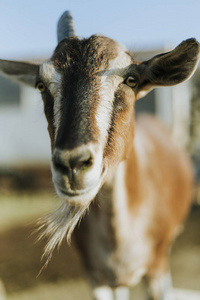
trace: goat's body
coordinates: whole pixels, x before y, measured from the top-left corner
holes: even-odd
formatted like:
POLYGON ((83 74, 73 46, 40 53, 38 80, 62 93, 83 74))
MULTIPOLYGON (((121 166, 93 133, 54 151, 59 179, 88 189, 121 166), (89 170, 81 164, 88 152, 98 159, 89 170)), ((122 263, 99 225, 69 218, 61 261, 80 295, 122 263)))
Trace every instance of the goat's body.
POLYGON ((107 285, 113 287, 124 285, 129 286, 137 284, 144 274, 150 278, 161 277, 168 272, 168 255, 170 246, 178 231, 180 225, 187 213, 191 201, 192 179, 192 173, 190 164, 185 153, 178 149, 170 139, 169 134, 162 124, 152 117, 142 116, 136 123, 134 145, 128 158, 119 165, 114 175, 104 185, 98 194, 96 200, 91 206, 89 214, 85 217, 76 233, 76 240, 79 247, 91 281, 94 286, 107 285))

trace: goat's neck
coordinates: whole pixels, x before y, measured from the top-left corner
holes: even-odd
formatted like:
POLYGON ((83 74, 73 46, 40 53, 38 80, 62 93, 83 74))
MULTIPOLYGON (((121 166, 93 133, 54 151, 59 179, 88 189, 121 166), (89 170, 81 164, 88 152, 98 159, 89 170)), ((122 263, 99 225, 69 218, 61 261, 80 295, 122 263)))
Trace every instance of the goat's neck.
POLYGON ((137 158, 134 147, 132 148, 128 158, 120 163, 117 168, 115 172, 107 181, 102 188, 98 196, 98 199, 100 203, 100 210, 108 216, 107 219, 109 223, 110 221, 113 228, 118 228, 118 236, 125 236, 129 232, 128 228, 131 220, 130 215, 130 211, 135 212, 138 208, 139 202, 141 201, 139 183, 139 176, 137 158))

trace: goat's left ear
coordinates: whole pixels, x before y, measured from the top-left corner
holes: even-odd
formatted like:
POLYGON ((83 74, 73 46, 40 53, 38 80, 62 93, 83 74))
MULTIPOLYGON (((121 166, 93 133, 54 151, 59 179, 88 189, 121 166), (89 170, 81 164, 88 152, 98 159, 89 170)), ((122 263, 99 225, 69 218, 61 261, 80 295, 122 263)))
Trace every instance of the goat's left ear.
POLYGON ((32 87, 35 87, 36 82, 36 78, 38 74, 39 69, 39 65, 37 65, 29 63, 20 62, 4 60, 0 60, 0 73, 1 73, 7 77, 8 77, 13 80, 16 81, 27 84, 32 87))
POLYGON ((143 62, 138 65, 138 69, 140 74, 140 80, 136 97, 138 99, 142 97, 147 93, 153 88, 157 86, 170 86, 178 84, 184 81, 190 77, 194 72, 196 68, 198 61, 200 49, 200 45, 195 39, 191 38, 192 39, 185 40, 172 51, 158 55, 147 61, 143 62))

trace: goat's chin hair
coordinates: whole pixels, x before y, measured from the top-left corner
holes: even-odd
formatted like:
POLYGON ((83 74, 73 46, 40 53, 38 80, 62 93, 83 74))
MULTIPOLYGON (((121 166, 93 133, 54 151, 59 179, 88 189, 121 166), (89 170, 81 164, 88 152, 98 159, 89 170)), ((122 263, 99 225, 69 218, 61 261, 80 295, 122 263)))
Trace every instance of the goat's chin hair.
POLYGON ((39 274, 41 273, 43 269, 47 266, 52 257, 52 255, 56 247, 60 247, 63 240, 66 238, 67 242, 70 244, 71 240, 71 236, 74 229, 77 224, 81 219, 83 217, 89 206, 90 205, 78 206, 74 206, 64 202, 60 207, 48 215, 44 217, 39 219, 37 223, 38 225, 37 232, 39 232, 38 241, 42 240, 47 238, 47 243, 44 248, 44 251, 42 256, 42 260, 45 260, 45 263, 41 270, 39 274))

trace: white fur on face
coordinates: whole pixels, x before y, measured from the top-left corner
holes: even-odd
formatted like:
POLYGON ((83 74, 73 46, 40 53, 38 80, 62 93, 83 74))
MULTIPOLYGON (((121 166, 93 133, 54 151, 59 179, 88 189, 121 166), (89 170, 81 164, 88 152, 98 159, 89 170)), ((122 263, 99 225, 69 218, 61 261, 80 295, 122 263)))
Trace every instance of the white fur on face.
POLYGON ((57 131, 59 127, 60 123, 61 115, 61 86, 62 78, 61 74, 57 72, 52 62, 48 61, 41 65, 40 70, 40 74, 44 80, 52 95, 54 99, 54 120, 55 132, 55 136, 57 135, 57 131))
POLYGON ((123 82, 124 70, 126 68, 131 64, 131 57, 125 53, 126 49, 122 46, 118 44, 118 55, 115 59, 111 60, 108 68, 103 74, 101 80, 101 86, 99 94, 100 98, 100 102, 97 110, 96 117, 97 125, 100 130, 100 138, 104 143, 107 138, 108 132, 110 125, 112 113, 114 96, 116 90, 119 84, 123 82))

